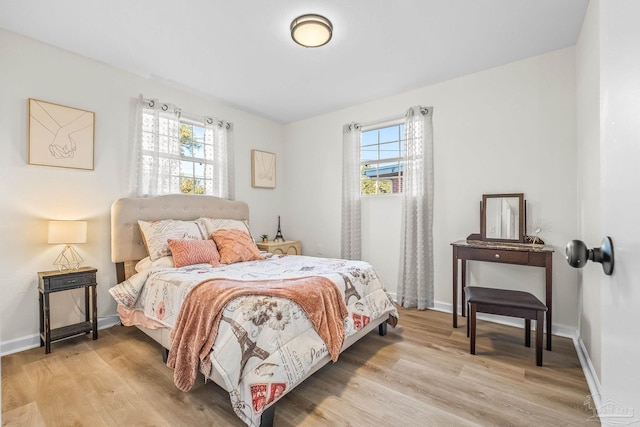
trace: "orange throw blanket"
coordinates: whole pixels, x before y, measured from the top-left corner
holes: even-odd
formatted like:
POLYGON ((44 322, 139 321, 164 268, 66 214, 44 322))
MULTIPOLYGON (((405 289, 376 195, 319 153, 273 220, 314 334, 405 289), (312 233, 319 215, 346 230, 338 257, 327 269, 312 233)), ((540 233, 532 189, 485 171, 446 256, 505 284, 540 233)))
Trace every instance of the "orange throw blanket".
POLYGON ((175 325, 170 336, 171 344, 167 365, 174 370, 174 382, 177 388, 183 391, 189 391, 196 380, 198 368, 207 376, 211 373, 211 364, 209 358, 218 330, 224 308, 232 299, 247 295, 265 295, 290 299, 301 307, 306 313, 318 334, 324 341, 333 361, 337 360, 345 338, 344 321, 348 313, 342 295, 333 282, 323 277, 314 276, 301 278, 249 282, 227 279, 213 279, 205 281, 195 286, 186 297, 183 303, 175 325))

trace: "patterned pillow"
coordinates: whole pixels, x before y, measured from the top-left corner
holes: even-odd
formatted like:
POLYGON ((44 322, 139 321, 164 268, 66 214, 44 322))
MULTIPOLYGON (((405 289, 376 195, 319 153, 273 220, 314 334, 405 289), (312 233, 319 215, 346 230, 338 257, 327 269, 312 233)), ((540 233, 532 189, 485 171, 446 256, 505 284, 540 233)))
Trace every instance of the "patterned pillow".
POLYGON ((261 260, 265 259, 261 254, 255 243, 252 239, 249 234, 241 230, 233 229, 222 229, 214 232, 211 236, 217 246, 220 256, 220 262, 223 264, 230 264, 238 262, 257 260, 261 260))
POLYGON ((196 264, 208 263, 215 267, 220 266, 220 255, 213 240, 179 240, 169 239, 168 244, 172 254, 175 265, 175 267, 179 267, 196 264))
POLYGON ((211 236, 211 234, 220 229, 236 229, 244 231, 250 235, 250 231, 246 221, 231 219, 219 219, 215 218, 201 217, 194 221, 200 226, 201 229, 205 230, 205 236, 211 236))
POLYGON ((138 221, 143 238, 151 261, 155 261, 160 258, 171 254, 167 241, 168 239, 183 240, 204 240, 206 236, 195 221, 183 221, 168 219, 170 220, 146 221, 138 221))
POLYGON ((166 267, 171 268, 175 267, 175 265, 172 256, 162 257, 152 262, 148 256, 138 262, 135 266, 135 271, 139 273, 140 272, 153 267, 166 267))

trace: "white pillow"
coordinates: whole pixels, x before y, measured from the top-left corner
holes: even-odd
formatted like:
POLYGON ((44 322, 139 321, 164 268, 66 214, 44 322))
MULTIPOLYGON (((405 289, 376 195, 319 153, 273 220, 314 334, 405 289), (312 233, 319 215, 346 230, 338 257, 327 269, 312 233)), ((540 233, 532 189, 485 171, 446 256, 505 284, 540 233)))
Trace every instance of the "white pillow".
POLYGON ((202 240, 207 239, 209 233, 205 234, 199 225, 194 221, 184 221, 168 219, 169 220, 147 221, 138 221, 145 245, 151 261, 154 261, 162 257, 171 255, 168 243, 168 239, 181 240, 202 240))
POLYGON ((158 259, 154 261, 151 261, 150 257, 146 257, 141 260, 137 263, 135 267, 135 271, 139 273, 140 272, 149 268, 158 266, 161 267, 174 268, 175 266, 172 256, 166 256, 158 259))

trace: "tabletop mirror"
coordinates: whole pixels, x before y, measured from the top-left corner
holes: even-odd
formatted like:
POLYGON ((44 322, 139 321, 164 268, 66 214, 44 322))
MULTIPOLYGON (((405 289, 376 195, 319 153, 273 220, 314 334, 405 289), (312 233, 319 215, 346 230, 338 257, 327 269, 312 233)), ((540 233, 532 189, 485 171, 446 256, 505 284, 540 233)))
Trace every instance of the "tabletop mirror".
POLYGON ((525 210, 523 193, 513 193, 511 194, 486 194, 482 196, 481 215, 481 239, 485 241, 516 242, 523 243, 525 234, 525 210))

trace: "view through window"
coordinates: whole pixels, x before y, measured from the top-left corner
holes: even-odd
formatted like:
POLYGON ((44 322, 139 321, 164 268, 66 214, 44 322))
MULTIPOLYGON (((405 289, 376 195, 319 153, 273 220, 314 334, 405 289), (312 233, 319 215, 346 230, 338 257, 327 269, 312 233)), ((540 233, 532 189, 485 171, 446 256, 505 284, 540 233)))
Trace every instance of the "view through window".
POLYGON ((361 151, 360 155, 361 163, 361 194, 366 195, 402 193, 403 162, 405 143, 405 126, 402 122, 393 125, 363 130, 361 136, 361 151))
POLYGON ((212 159, 213 146, 205 143, 205 128, 201 126, 183 119, 180 122, 180 166, 179 170, 180 188, 181 193, 190 194, 205 194, 205 188, 207 177, 212 177, 212 171, 207 171, 213 166, 207 165, 205 159, 212 159))

